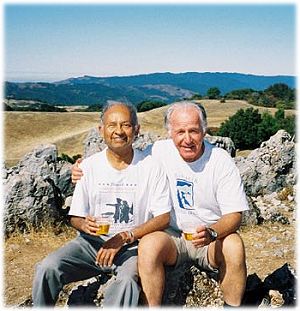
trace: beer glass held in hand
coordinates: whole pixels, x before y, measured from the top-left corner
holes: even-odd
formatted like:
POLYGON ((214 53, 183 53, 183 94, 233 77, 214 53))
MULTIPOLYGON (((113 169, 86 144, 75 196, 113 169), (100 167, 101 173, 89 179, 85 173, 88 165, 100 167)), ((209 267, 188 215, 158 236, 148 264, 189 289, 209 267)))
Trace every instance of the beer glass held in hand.
POLYGON ((182 231, 185 239, 189 241, 193 240, 192 239, 192 235, 196 232, 196 224, 192 222, 184 222, 180 225, 182 226, 182 231))
POLYGON ((97 235, 104 235, 109 233, 109 229, 111 224, 112 224, 112 218, 107 216, 97 216, 95 221, 98 226, 98 228, 96 232, 97 235))
POLYGON ((182 222, 181 224, 182 230, 185 240, 189 241, 193 240, 193 236, 196 232, 197 228, 198 227, 204 224, 201 223, 196 221, 197 222, 190 221, 186 221, 188 222, 182 222))

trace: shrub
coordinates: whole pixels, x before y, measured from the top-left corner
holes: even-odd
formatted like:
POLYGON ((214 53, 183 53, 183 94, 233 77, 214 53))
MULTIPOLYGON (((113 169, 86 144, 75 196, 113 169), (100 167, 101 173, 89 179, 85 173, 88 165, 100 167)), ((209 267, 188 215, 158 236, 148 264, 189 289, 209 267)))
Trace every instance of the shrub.
POLYGON ((274 117, 269 112, 265 112, 261 115, 259 114, 258 109, 249 108, 245 110, 240 109, 237 113, 221 124, 221 126, 217 134, 221 136, 227 136, 231 138, 238 149, 253 149, 258 147, 262 142, 267 140, 280 129, 285 129, 290 135, 295 135, 295 126, 296 128, 295 116, 285 117, 284 110, 281 108, 277 110, 274 117))
POLYGON ((150 110, 161 107, 165 105, 165 103, 157 101, 143 101, 137 105, 137 110, 138 112, 142 112, 150 110))
POLYGON ((68 162, 72 164, 74 164, 78 158, 82 158, 82 156, 83 155, 79 154, 72 156, 70 156, 64 153, 63 153, 58 157, 58 161, 64 161, 68 162))
POLYGON ((218 99, 221 93, 222 92, 218 89, 220 88, 214 87, 210 88, 209 88, 207 92, 207 95, 209 99, 218 99))
POLYGON ((238 149, 251 149, 257 146, 257 137, 258 125, 261 121, 261 117, 257 109, 249 108, 245 110, 241 109, 237 111, 235 115, 231 116, 229 119, 222 123, 219 132, 218 130, 218 135, 223 136, 227 136, 231 138, 238 149))

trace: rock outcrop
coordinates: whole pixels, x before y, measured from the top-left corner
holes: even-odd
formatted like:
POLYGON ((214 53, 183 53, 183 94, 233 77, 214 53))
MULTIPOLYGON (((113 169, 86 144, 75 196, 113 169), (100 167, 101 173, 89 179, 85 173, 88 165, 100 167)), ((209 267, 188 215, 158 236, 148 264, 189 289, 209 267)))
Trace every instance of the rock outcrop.
POLYGON ((239 157, 235 159, 238 168, 242 177, 245 189, 247 195, 254 197, 279 191, 285 187, 296 185, 296 165, 295 144, 290 135, 285 130, 280 130, 268 140, 262 143, 260 147, 252 151, 247 158, 239 157))
POLYGON ((226 150, 232 157, 235 157, 236 153, 236 149, 234 144, 231 138, 227 137, 217 136, 213 136, 206 134, 205 139, 211 143, 211 144, 216 145, 216 146, 226 150))
POLYGON ((54 224, 65 219, 65 213, 62 208, 65 198, 73 193, 74 187, 70 181, 71 174, 70 171, 71 164, 63 161, 58 161, 57 154, 57 149, 55 145, 41 145, 23 157, 17 166, 3 171, 4 195, 4 203, 5 205, 3 222, 5 234, 8 235, 17 230, 23 231, 32 228, 38 228, 47 224, 54 224))

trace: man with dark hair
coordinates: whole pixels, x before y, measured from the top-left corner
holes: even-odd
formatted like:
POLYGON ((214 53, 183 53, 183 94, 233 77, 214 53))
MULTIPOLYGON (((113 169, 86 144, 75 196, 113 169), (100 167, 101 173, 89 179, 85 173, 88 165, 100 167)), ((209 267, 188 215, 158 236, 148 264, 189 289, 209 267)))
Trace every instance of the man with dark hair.
POLYGON ((146 152, 132 149, 132 144, 139 130, 135 107, 122 103, 111 103, 103 109, 100 127, 100 132, 107 144, 107 148, 82 161, 81 166, 84 176, 76 185, 69 214, 72 226, 78 230, 78 236, 61 248, 47 256, 43 261, 37 264, 33 287, 33 306, 39 306, 54 305, 63 286, 68 283, 92 277, 108 271, 116 275, 116 279, 105 289, 104 306, 138 306, 139 292, 137 260, 137 240, 149 233, 167 228, 169 222, 170 202, 169 185, 165 172, 146 152), (119 210, 119 217, 111 217, 112 221, 108 234, 98 234, 97 216, 112 215, 116 214, 115 201, 123 205, 126 201, 128 207, 126 211, 119 210), (124 219, 119 218, 125 213, 124 219))

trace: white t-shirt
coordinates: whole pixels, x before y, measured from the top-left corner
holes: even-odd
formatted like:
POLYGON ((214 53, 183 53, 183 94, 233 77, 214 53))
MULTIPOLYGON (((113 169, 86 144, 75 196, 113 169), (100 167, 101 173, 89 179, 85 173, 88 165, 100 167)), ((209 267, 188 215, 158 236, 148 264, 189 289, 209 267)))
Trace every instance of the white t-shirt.
POLYGON ((154 143, 152 150, 152 154, 153 158, 161 162, 166 171, 170 184, 172 200, 175 212, 171 211, 171 226, 177 229, 181 229, 181 222, 197 218, 203 223, 209 225, 215 223, 223 215, 234 212, 238 212, 248 210, 248 205, 239 172, 233 160, 226 151, 211 144, 205 140, 205 149, 203 154, 198 160, 188 163, 183 160, 172 140, 162 140, 154 143))
POLYGON ((132 162, 126 169, 120 170, 113 168, 107 159, 106 152, 107 148, 85 159, 80 165, 84 175, 76 185, 71 204, 69 215, 84 217, 88 215, 96 216, 104 214, 109 215, 113 218, 113 223, 110 228, 109 236, 122 231, 130 230, 153 217, 169 212, 171 209, 169 185, 165 172, 159 163, 153 161, 152 157, 145 152, 138 150, 134 150, 134 156, 132 162))

